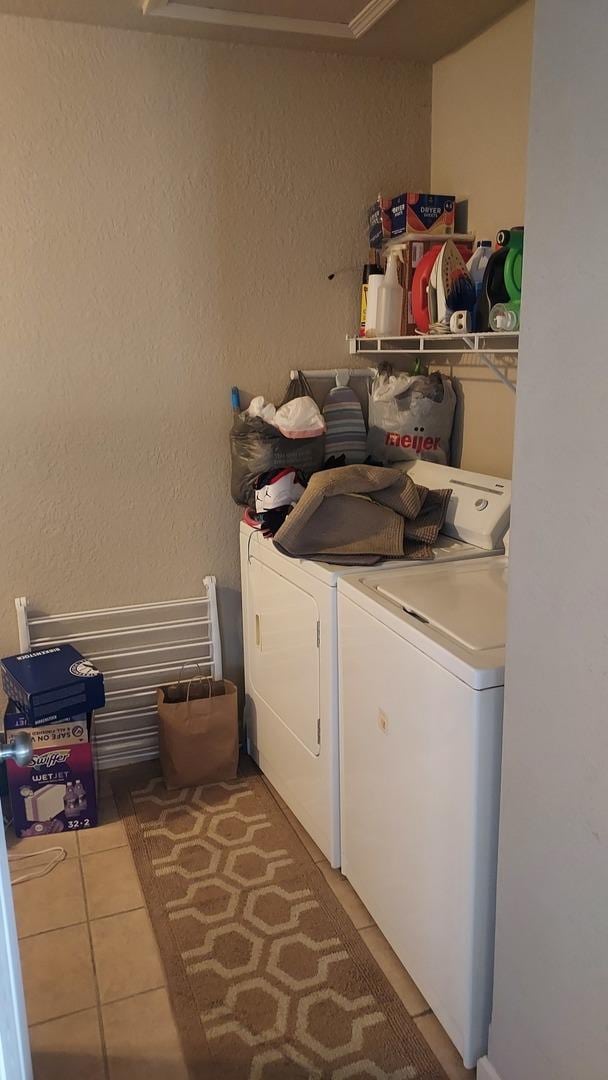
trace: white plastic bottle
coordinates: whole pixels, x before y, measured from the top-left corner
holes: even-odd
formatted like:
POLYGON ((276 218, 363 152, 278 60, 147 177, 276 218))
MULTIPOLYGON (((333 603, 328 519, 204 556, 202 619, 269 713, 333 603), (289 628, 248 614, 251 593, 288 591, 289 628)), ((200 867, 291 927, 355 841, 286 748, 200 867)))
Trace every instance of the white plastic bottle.
POLYGON ((376 332, 378 337, 396 337, 400 335, 403 297, 403 290, 398 280, 397 255, 391 254, 388 258, 387 269, 378 291, 378 306, 376 332))
POLYGON ((380 267, 376 267, 370 274, 368 283, 367 302, 365 325, 365 337, 377 337, 378 303, 379 291, 384 279, 384 275, 380 267))

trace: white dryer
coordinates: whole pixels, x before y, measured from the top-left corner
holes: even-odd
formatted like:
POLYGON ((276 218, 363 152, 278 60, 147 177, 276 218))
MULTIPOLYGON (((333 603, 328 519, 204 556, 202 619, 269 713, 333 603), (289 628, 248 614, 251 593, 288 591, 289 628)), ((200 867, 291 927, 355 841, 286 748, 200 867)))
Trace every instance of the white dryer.
MULTIPOLYGON (((340 865, 340 826, 338 693, 337 584, 342 575, 355 573, 356 568, 290 558, 278 552, 271 541, 242 522, 240 529, 240 541, 246 697, 245 716, 249 753, 335 868, 340 865)), ((510 515, 511 489, 510 481, 418 460, 407 467, 416 483, 433 488, 453 488, 444 531, 435 547, 433 564, 501 553, 510 515)), ((419 573, 427 564, 406 560, 386 562, 373 569, 380 574, 401 566, 410 574, 419 573)))
POLYGON ((507 578, 507 556, 499 558, 421 567, 415 574, 393 571, 345 577, 339 583, 342 868, 461 1053, 466 1067, 472 1067, 486 1051, 491 1004, 501 753, 507 578))

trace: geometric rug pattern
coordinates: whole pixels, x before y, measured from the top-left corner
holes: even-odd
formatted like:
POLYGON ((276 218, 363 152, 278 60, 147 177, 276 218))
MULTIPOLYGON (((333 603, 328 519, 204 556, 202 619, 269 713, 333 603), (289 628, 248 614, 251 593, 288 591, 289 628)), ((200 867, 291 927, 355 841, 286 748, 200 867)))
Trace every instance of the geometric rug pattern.
POLYGON ((129 836, 147 898, 152 894, 151 913, 166 966, 176 1014, 193 1077, 214 1080, 444 1080, 444 1074, 400 1002, 260 777, 251 775, 230 782, 168 792, 161 777, 152 777, 131 788, 129 836))

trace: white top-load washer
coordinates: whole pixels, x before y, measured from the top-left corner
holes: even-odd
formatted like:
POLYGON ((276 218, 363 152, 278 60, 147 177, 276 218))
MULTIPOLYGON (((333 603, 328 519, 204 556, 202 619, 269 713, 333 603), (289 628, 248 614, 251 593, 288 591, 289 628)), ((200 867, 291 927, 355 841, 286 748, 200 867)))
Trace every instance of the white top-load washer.
MULTIPOLYGON (((337 583, 342 576, 355 573, 357 568, 286 557, 258 532, 242 522, 240 540, 246 698, 245 715, 249 753, 335 868, 340 865, 337 603, 337 583)), ((444 530, 435 547, 433 564, 502 553, 504 536, 509 524, 511 489, 510 481, 419 460, 405 466, 415 483, 432 488, 452 488, 444 530)), ((410 574, 421 572, 428 563, 389 560, 372 568, 380 574, 402 566, 410 574)))
POLYGON ((486 1052, 491 1006, 502 727, 507 581, 507 556, 421 567, 414 575, 397 570, 344 577, 339 583, 341 798, 342 869, 470 1067, 486 1052))

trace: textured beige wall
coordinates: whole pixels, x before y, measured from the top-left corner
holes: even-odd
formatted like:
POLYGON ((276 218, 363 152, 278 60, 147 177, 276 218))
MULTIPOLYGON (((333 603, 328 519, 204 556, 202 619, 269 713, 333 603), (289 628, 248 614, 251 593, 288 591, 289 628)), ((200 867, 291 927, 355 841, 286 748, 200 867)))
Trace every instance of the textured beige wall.
MULTIPOLYGON (((534 6, 530 1, 457 52, 436 63, 433 69, 432 155, 432 190, 452 192, 469 200, 469 225, 478 238, 494 239, 498 228, 524 223, 530 77, 534 6)), ((514 397, 481 368, 459 365, 455 373, 462 381, 464 417, 463 466, 510 476, 513 446, 514 397)))
POLYGON ((224 643, 231 671, 240 667, 236 509, 229 497, 230 385, 274 396, 282 391, 290 367, 348 364, 344 336, 355 327, 358 271, 327 280, 328 271, 361 264, 366 254, 363 209, 376 193, 426 185, 429 181, 431 68, 272 49, 243 48, 137 33, 6 17, 0 19, 0 260, 1 451, 0 456, 0 647, 4 653, 16 647, 13 597, 25 592, 41 610, 76 609, 193 594, 205 573, 215 572, 223 589, 224 643))

